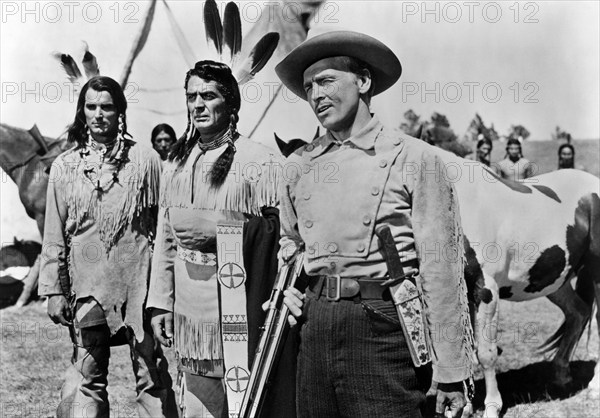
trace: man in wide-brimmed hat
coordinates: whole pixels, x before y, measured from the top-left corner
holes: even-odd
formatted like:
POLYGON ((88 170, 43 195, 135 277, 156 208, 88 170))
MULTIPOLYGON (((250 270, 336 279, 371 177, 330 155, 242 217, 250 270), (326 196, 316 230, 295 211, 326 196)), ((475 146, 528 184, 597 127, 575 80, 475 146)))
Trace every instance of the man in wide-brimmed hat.
POLYGON ((335 31, 311 38, 292 51, 275 69, 287 88, 307 102, 328 133, 290 155, 288 168, 301 167, 294 176, 289 169, 281 191, 282 256, 290 258, 297 248, 305 247, 304 267, 310 278, 306 294, 293 289, 286 291, 286 303, 294 316, 289 319, 293 323, 301 317, 301 346, 298 361, 298 389, 297 408, 300 417, 370 416, 387 417, 421 416, 425 409, 424 379, 420 379, 430 356, 433 363, 433 380, 437 385, 436 412, 443 413, 447 407, 457 417, 465 404, 463 383, 471 377, 472 333, 466 301, 466 288, 463 277, 462 237, 456 192, 444 176, 442 162, 429 144, 386 128, 369 109, 371 98, 392 86, 400 77, 401 65, 394 53, 380 41, 357 32, 335 31), (414 296, 419 288, 424 306, 423 322, 413 320, 422 317, 414 296), (405 272, 413 278, 401 281, 400 258, 405 272), (411 324, 411 332, 403 333, 403 325, 411 324), (391 233, 385 242, 386 225, 391 233), (412 297, 403 299, 412 290, 412 297))

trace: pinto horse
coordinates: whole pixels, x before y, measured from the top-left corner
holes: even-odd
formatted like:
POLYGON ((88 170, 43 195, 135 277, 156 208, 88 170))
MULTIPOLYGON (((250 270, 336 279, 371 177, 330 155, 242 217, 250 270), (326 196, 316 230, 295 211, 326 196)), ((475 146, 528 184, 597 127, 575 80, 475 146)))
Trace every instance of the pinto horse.
MULTIPOLYGON (((453 183, 458 195, 465 246, 465 278, 467 282, 470 303, 474 310, 474 327, 478 360, 483 369, 486 386, 485 413, 486 417, 496 417, 503 408, 495 374, 495 366, 498 355, 497 339, 499 300, 526 301, 546 296, 564 312, 565 319, 561 327, 546 343, 546 348, 557 350, 553 360, 556 384, 565 387, 570 381, 569 360, 592 314, 594 303, 600 304, 600 179, 583 171, 575 170, 561 170, 517 182, 499 178, 492 170, 478 162, 467 160, 434 146, 443 163, 440 173, 453 183), (571 287, 571 279, 577 275, 576 288, 571 287)), ((600 373, 598 361, 595 372, 595 380, 590 385, 595 392, 599 390, 597 382, 600 373)), ((285 154, 293 151, 285 147, 285 154)), ((600 324, 600 312, 596 319, 600 324)))
POLYGON ((18 299, 23 292, 25 287, 24 279, 31 271, 40 253, 42 247, 40 243, 33 241, 20 241, 15 238, 14 243, 0 248, 0 309, 13 305, 18 299))
MULTIPOLYGON (((475 333, 479 363, 483 368, 486 386, 486 416, 497 416, 503 407, 495 375, 497 356, 499 299, 518 302, 546 296, 564 312, 565 320, 561 327, 547 342, 546 348, 557 350, 552 362, 555 370, 555 383, 562 387, 570 383, 569 361, 578 341, 591 318, 594 302, 600 303, 600 180, 591 174, 576 170, 562 170, 538 176, 522 182, 516 182, 500 179, 491 169, 477 162, 465 160, 442 150, 438 150, 449 174, 454 170, 465 243, 466 268, 465 277, 470 288, 470 299, 476 306, 475 333), (571 286, 571 279, 577 275, 576 289, 571 286)), ((594 374, 599 377, 598 365, 594 374)), ((596 318, 600 324, 600 313, 596 318)))

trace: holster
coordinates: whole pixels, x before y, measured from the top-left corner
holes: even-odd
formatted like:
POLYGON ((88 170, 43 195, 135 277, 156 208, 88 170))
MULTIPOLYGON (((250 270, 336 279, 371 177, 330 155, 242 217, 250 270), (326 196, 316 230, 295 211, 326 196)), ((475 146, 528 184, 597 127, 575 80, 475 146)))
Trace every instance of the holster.
POLYGON ((405 278, 403 281, 395 285, 390 286, 390 292, 394 301, 404 333, 408 348, 415 367, 419 367, 431 361, 426 335, 427 331, 423 310, 423 304, 421 299, 421 295, 418 288, 412 280, 405 278))
POLYGON ((416 283, 417 278, 407 276, 404 272, 402 263, 397 251, 395 243, 389 226, 381 225, 376 228, 376 231, 388 270, 389 279, 386 283, 388 286, 396 307, 411 357, 415 367, 419 367, 431 361, 427 340, 427 330, 423 310, 423 305, 419 289, 416 283))

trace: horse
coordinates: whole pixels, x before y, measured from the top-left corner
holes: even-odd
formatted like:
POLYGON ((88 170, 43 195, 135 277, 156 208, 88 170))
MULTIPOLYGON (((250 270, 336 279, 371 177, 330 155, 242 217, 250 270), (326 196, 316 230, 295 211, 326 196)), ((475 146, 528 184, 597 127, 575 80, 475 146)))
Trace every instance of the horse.
MULTIPOLYGON (((495 366, 498 355, 497 342, 499 299, 520 302, 545 296, 563 311, 566 319, 558 330, 544 345, 547 351, 557 350, 552 362, 557 386, 564 387, 570 383, 569 360, 586 326, 590 321, 594 303, 600 303, 600 180, 591 174, 576 170, 562 170, 537 176, 522 182, 514 182, 501 179, 488 167, 477 162, 464 160, 450 153, 439 150, 448 171, 460 169, 460 175, 455 184, 459 202, 464 235, 466 263, 465 278, 472 288, 471 298, 476 304, 475 334, 478 360, 483 369, 486 386, 486 416, 496 417, 502 409, 502 402, 495 375, 495 366), (577 276, 576 288, 571 287, 571 279, 577 276)), ((594 375, 600 376, 598 364, 594 375)), ((596 318, 600 324, 600 313, 596 318)))
MULTIPOLYGON (((36 126, 29 130, 14 127, 1 123, 0 128, 0 166, 18 187, 20 199, 29 217, 36 221, 40 234, 43 235, 47 189, 51 164, 57 156, 68 148, 66 139, 55 139, 42 136, 36 126)), ((17 306, 21 306, 27 303, 37 283, 37 273, 39 269, 39 257, 34 264, 29 274, 23 281, 24 286, 21 296, 17 302, 17 306)))
POLYGON ((41 235, 43 231, 45 213, 46 193, 48 182, 48 176, 51 165, 55 158, 66 149, 66 139, 58 140, 41 136, 35 125, 30 131, 14 127, 1 123, 0 128, 0 166, 18 187, 20 199, 24 206, 28 216, 35 220, 41 235))
MULTIPOLYGON (((546 296, 566 315, 563 324, 545 344, 545 349, 557 351, 552 361, 556 384, 563 387, 570 383, 569 360, 585 328, 590 322, 594 304, 600 304, 600 179, 583 171, 567 169, 545 174, 520 182, 501 179, 488 167, 478 162, 467 160, 437 147, 431 147, 442 162, 441 172, 454 186, 458 196, 464 238, 465 276, 473 316, 477 358, 483 370, 486 388, 485 405, 485 417, 497 417, 503 408, 495 374, 495 366, 498 356, 497 340, 499 300, 526 301, 546 296), (577 276, 576 287, 571 287, 571 279, 577 276)), ((600 361, 596 364, 595 379, 590 385, 595 392, 599 389, 596 380, 600 377, 600 361)), ((596 318, 600 324, 600 311, 596 318)))
POLYGON ((15 238, 14 244, 5 246, 0 249, 0 309, 14 304, 22 293, 24 289, 24 280, 30 271, 40 253, 42 248, 41 244, 35 241, 20 241, 15 238))
POLYGON ((3 271, 11 267, 31 267, 34 265, 35 261, 41 252, 42 248, 41 244, 35 241, 29 240, 18 240, 16 237, 12 245, 7 245, 1 248, 0 249, 0 271, 3 271))

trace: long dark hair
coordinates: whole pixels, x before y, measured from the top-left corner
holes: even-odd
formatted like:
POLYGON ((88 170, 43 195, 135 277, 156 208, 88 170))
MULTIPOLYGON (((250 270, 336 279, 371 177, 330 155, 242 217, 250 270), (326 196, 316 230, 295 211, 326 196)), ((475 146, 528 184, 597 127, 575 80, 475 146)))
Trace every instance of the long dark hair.
POLYGON ((575 154, 575 150, 574 148, 571 144, 567 143, 563 143, 558 149, 558 167, 559 169, 564 168, 574 168, 575 154), (568 148, 571 150, 573 158, 571 160, 571 164, 567 166, 562 164, 561 153, 564 148, 568 148))
POLYGON ((522 145, 520 141, 518 139, 514 138, 509 138, 506 145, 506 151, 505 158, 508 158, 509 154, 508 153, 508 149, 510 145, 517 145, 519 146, 519 150, 520 158, 523 158, 524 156, 522 150, 522 145))
POLYGON ((87 132, 88 128, 86 123, 86 119, 84 111, 85 103, 85 97, 87 92, 90 88, 97 91, 104 91, 109 92, 123 123, 122 134, 131 137, 127 130, 126 113, 127 105, 127 101, 121 87, 118 82, 109 77, 103 76, 95 76, 89 80, 82 88, 78 98, 75 118, 73 123, 67 129, 69 143, 76 143, 78 148, 85 146, 87 139, 87 132))
POLYGON ((151 133, 151 142, 153 145, 156 138, 159 134, 164 132, 165 133, 170 136, 173 140, 176 140, 177 138, 176 134, 174 130, 170 125, 165 123, 161 123, 161 124, 156 125, 153 129, 151 133))
MULTIPOLYGON (((196 63, 194 67, 187 72, 184 85, 186 92, 189 81, 192 76, 196 76, 204 80, 217 82, 217 88, 224 98, 230 119, 231 131, 236 132, 237 123, 239 119, 238 113, 241 105, 241 97, 237 81, 233 75, 231 69, 225 64, 209 60, 204 60, 196 63)), ((192 127, 192 122, 190 113, 188 110, 187 119, 187 126, 185 132, 174 145, 169 156, 169 161, 179 160, 181 165, 184 163, 193 147, 197 144, 200 139, 200 133, 194 130, 193 136, 188 140, 188 135, 192 127)), ((218 186, 222 185, 232 165, 235 152, 235 148, 231 142, 226 150, 219 157, 211 169, 209 175, 212 186, 218 186)))
POLYGON ((489 138, 486 137, 480 138, 477 143, 477 149, 481 148, 484 144, 486 144, 490 146, 490 148, 493 148, 493 144, 491 140, 489 138))

